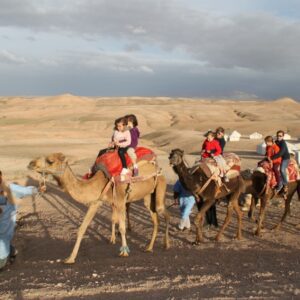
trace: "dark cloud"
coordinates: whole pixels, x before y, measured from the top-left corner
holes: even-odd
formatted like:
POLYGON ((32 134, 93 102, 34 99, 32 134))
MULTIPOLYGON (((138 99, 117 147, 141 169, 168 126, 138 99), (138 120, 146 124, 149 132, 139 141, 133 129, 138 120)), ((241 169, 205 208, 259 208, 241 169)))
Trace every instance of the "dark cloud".
POLYGON ((81 35, 86 38, 96 36, 103 36, 126 40, 128 45, 155 45, 166 51, 180 48, 193 58, 206 63, 215 67, 228 68, 240 67, 257 70, 270 71, 279 70, 283 68, 298 68, 300 64, 300 22, 292 21, 269 14, 263 13, 256 14, 222 15, 194 9, 190 7, 181 5, 178 1, 140 0, 129 0, 125 1, 109 0, 96 1, 96 0, 65 1, 63 6, 54 0, 51 6, 46 6, 52 1, 6 0, 1 0, 0 26, 11 26, 27 28, 37 31, 56 31, 81 35), (53 3, 58 3, 56 8, 53 3))

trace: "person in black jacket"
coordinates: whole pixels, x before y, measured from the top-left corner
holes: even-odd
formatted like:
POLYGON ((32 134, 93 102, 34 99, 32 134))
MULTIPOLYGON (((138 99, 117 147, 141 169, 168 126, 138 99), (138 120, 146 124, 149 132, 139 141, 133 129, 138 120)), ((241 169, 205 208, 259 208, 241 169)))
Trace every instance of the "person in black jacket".
POLYGON ((219 143, 221 147, 222 151, 221 155, 222 154, 223 155, 224 148, 226 144, 225 138, 224 137, 225 131, 223 127, 218 127, 216 130, 216 138, 215 138, 219 143))
POLYGON ((280 150, 279 152, 271 157, 272 160, 281 157, 282 161, 280 167, 281 179, 276 188, 276 191, 279 192, 282 188, 283 187, 284 188, 284 192, 287 192, 287 187, 288 183, 287 172, 286 170, 289 164, 290 158, 290 154, 286 143, 284 140, 284 131, 280 130, 278 130, 276 135, 277 137, 276 144, 279 146, 280 150))

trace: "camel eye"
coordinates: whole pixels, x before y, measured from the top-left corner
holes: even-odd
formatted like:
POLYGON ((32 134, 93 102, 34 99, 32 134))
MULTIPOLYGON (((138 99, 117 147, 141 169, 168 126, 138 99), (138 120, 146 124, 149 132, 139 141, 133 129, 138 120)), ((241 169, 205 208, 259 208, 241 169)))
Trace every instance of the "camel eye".
POLYGON ((46 162, 51 165, 52 163, 53 165, 53 161, 48 158, 47 157, 46 162))

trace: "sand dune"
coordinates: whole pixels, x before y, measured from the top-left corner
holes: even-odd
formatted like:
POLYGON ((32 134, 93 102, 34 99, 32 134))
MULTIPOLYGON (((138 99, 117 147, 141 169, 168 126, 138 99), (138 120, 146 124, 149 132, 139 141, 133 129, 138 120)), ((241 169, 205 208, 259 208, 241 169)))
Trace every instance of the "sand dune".
MULTIPOLYGON (((223 240, 218 244, 212 241, 217 231, 213 227, 205 232, 205 242, 197 247, 190 245, 195 236, 195 231, 181 233, 177 231, 179 212, 177 207, 170 207, 172 248, 167 252, 161 248, 161 234, 153 254, 146 254, 142 250, 151 232, 151 224, 148 212, 139 204, 133 204, 131 210, 133 230, 128 236, 132 256, 125 260, 117 258, 119 245, 108 245, 111 225, 111 209, 107 204, 99 211, 86 234, 79 252, 77 263, 73 266, 62 265, 59 261, 68 254, 75 240, 76 233, 87 208, 78 204, 59 189, 53 182, 49 181, 47 193, 37 200, 29 198, 24 201, 20 211, 24 225, 17 230, 15 244, 21 253, 14 265, 1 275, 0 299, 76 298, 135 299, 161 299, 240 298, 244 297, 263 298, 292 298, 299 294, 299 268, 295 263, 299 256, 299 232, 294 225, 299 223, 300 202, 293 201, 292 214, 280 233, 269 232, 270 226, 280 218, 283 209, 273 206, 268 208, 266 223, 267 231, 261 239, 253 238, 252 232, 255 225, 244 216, 244 241, 232 241, 236 224, 235 217, 223 240)), ((172 148, 182 148, 185 152, 185 159, 190 165, 198 158, 205 131, 222 125, 228 133, 235 129, 242 133, 241 142, 228 142, 225 149, 236 153, 242 158, 242 168, 254 168, 261 157, 254 152, 259 141, 247 139, 247 135, 256 131, 264 135, 273 134, 279 129, 287 130, 291 136, 300 138, 300 103, 286 97, 275 101, 236 101, 229 99, 148 98, 136 97, 109 98, 105 97, 81 97, 69 94, 47 97, 0 97, 0 167, 8 181, 38 185, 38 175, 26 170, 29 161, 36 157, 53 152, 63 152, 68 158, 76 175, 84 174, 92 164, 100 148, 104 148, 110 140, 115 119, 126 114, 133 113, 137 115, 141 134, 140 145, 151 147, 158 156, 158 162, 168 182, 167 205, 172 205, 172 186, 177 177, 169 164, 168 155, 172 148)), ((218 217, 221 225, 225 219, 226 207, 218 206, 218 217)), ((197 212, 195 208, 191 220, 197 212)))

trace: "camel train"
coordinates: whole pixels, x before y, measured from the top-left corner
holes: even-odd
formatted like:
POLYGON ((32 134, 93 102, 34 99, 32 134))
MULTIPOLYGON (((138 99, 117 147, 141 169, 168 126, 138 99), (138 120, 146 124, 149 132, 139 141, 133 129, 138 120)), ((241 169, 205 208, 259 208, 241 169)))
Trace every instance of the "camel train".
MULTIPOLYGON (((126 239, 126 204, 143 199, 145 207, 149 210, 153 225, 152 238, 144 251, 153 251, 153 249, 159 226, 159 216, 164 217, 166 224, 164 243, 166 249, 170 248, 169 233, 169 214, 165 204, 166 180, 155 160, 138 160, 139 176, 121 181, 120 176, 108 177, 106 172, 100 169, 89 179, 79 179, 72 170, 65 156, 61 153, 54 153, 47 156, 38 158, 30 162, 28 168, 37 172, 44 176, 51 175, 55 178, 61 188, 75 200, 89 207, 81 225, 78 230, 76 242, 70 255, 64 262, 70 264, 75 262, 82 238, 98 209, 104 202, 108 202, 112 208, 112 231, 111 242, 115 244, 115 224, 118 223, 122 242, 119 255, 125 257, 129 255, 129 249, 126 239)), ((205 214, 212 205, 225 198, 228 200, 227 213, 224 223, 216 236, 218 241, 231 220, 233 210, 237 214, 238 224, 236 239, 242 239, 242 214, 239 204, 239 197, 244 193, 252 193, 253 199, 249 215, 252 219, 256 200, 260 198, 261 204, 256 234, 261 236, 266 204, 275 194, 274 188, 267 187, 267 175, 260 171, 256 171, 248 178, 244 176, 244 172, 240 171, 240 159, 234 154, 223 155, 231 168, 228 172, 228 183, 220 182, 220 178, 217 178, 215 171, 217 167, 215 163, 210 162, 213 166, 208 167, 209 163, 201 162, 190 168, 186 164, 183 151, 179 149, 174 149, 170 152, 169 159, 170 164, 184 186, 194 194, 197 200, 201 199, 204 203, 195 218, 196 236, 194 244, 199 244, 203 238, 202 228, 205 214)), ((283 194, 281 196, 286 198, 284 213, 276 229, 279 229, 288 214, 292 197, 300 186, 300 179, 289 183, 287 196, 283 194)))
MULTIPOLYGON (((167 182, 157 163, 155 154, 149 149, 137 146, 139 137, 138 122, 135 115, 127 115, 116 120, 113 136, 108 148, 100 151, 90 172, 80 179, 75 176, 65 156, 61 153, 54 153, 47 156, 38 158, 30 162, 29 169, 39 172, 44 176, 52 175, 63 189, 75 200, 88 206, 88 210, 77 233, 77 240, 70 255, 64 263, 74 263, 77 256, 81 241, 90 223, 103 202, 108 202, 112 208, 112 227, 111 242, 116 243, 115 225, 118 224, 122 242, 119 255, 125 257, 129 255, 129 249, 126 238, 126 212, 129 225, 129 203, 143 199, 145 206, 149 211, 153 224, 153 230, 151 239, 145 251, 153 251, 159 225, 159 216, 164 217, 166 224, 164 243, 166 249, 170 248, 169 233, 169 215, 165 201, 167 182)), ((224 223, 216 236, 216 240, 219 240, 231 220, 233 211, 237 214, 237 226, 236 239, 242 239, 242 212, 239 205, 239 198, 244 193, 251 193, 253 198, 249 215, 252 219, 256 200, 261 199, 261 204, 256 234, 260 235, 263 224, 266 204, 276 193, 285 198, 285 209, 282 217, 275 229, 279 229, 290 210, 290 202, 296 190, 300 188, 299 170, 294 168, 292 174, 296 175, 287 185, 285 172, 282 176, 283 185, 277 180, 277 191, 275 185, 271 185, 273 172, 278 175, 280 165, 274 163, 281 159, 277 157, 272 165, 273 156, 282 156, 282 166, 289 153, 284 153, 286 146, 282 139, 284 134, 282 130, 277 132, 278 147, 271 138, 267 151, 267 155, 260 168, 247 178, 241 170, 241 162, 239 157, 233 153, 222 153, 226 142, 224 138, 224 131, 223 127, 217 127, 216 132, 208 131, 201 152, 201 159, 192 168, 188 167, 184 159, 184 152, 179 149, 173 149, 169 156, 169 162, 183 187, 193 195, 198 203, 198 212, 194 221, 196 228, 196 236, 194 244, 202 243, 204 217, 215 204, 221 199, 228 199, 227 213, 224 223)))

